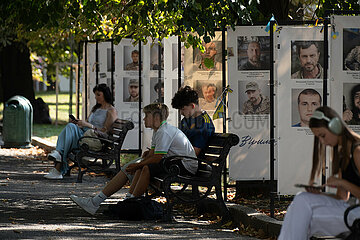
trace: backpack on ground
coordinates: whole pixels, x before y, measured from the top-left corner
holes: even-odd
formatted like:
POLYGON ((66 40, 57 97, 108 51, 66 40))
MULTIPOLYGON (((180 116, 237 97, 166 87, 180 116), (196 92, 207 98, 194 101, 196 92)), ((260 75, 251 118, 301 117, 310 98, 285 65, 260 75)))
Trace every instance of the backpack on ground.
POLYGON ((104 211, 104 214, 111 217, 122 220, 131 220, 135 221, 146 220, 157 220, 163 218, 163 204, 160 203, 147 197, 138 197, 134 198, 130 198, 120 201, 116 204, 109 205, 108 210, 104 211))

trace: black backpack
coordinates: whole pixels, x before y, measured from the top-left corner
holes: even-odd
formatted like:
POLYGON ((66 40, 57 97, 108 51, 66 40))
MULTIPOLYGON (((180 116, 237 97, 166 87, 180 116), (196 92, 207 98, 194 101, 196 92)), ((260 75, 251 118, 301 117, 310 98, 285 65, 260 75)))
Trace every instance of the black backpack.
POLYGON ((116 204, 109 205, 108 210, 104 210, 104 214, 113 218, 123 220, 131 220, 135 221, 146 220, 157 220, 163 218, 163 204, 160 203, 147 197, 138 197, 134 198, 130 198, 120 201, 116 204))

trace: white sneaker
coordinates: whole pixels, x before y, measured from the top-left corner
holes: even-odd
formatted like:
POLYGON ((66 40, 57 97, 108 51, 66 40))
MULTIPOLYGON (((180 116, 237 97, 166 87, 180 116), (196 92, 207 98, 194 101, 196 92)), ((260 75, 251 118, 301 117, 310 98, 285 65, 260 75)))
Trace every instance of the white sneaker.
POLYGON ((59 179, 63 179, 63 175, 55 168, 54 168, 50 170, 48 174, 44 175, 44 178, 51 179, 55 179, 53 180, 59 179))
POLYGON ((92 201, 92 198, 90 197, 84 198, 86 197, 79 197, 75 195, 70 195, 71 200, 73 201, 84 210, 89 213, 89 214, 94 215, 99 208, 101 206, 95 206, 92 201))
POLYGON ((49 154, 48 155, 48 159, 54 161, 58 162, 62 162, 62 157, 60 153, 56 150, 54 150, 49 154))

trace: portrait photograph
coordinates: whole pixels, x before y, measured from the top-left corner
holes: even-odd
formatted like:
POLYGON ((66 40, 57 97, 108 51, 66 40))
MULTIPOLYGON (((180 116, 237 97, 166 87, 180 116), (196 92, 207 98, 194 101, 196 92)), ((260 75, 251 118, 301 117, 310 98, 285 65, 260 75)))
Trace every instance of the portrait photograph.
POLYGON ((349 125, 360 125, 360 83, 344 83, 343 86, 343 112, 342 117, 343 115, 343 120, 349 125))
POLYGON ((138 102, 139 100, 139 82, 138 78, 134 77, 124 77, 123 80, 123 102, 138 102))
MULTIPOLYGON (((177 43, 173 43, 172 46, 172 71, 176 70, 178 67, 178 45, 177 43)), ((183 72, 184 68, 184 63, 185 51, 185 47, 183 44, 181 47, 180 59, 181 63, 181 69, 183 72)))
POLYGON ((107 48, 107 71, 109 72, 113 71, 114 73, 115 69, 115 52, 113 49, 113 54, 112 56, 111 54, 111 48, 107 48), (113 62, 110 61, 113 60, 113 62), (112 68, 110 67, 113 66, 112 68), (112 57, 111 59, 111 55, 112 57), (111 65, 112 64, 114 65, 111 65))
POLYGON ((308 127, 309 121, 312 114, 316 109, 322 105, 322 89, 302 88, 304 89, 291 89, 291 95, 292 99, 291 103, 291 127, 308 127))
MULTIPOLYGON (((124 46, 124 66, 123 66, 125 71, 138 71, 139 69, 139 61, 140 63, 139 54, 139 48, 136 46, 124 46)), ((142 53, 144 53, 143 48, 142 49, 142 53)), ((141 65, 142 67, 142 64, 141 65)))
POLYGON ((348 71, 360 71, 360 29, 358 28, 344 28, 343 31, 343 70, 348 71))
POLYGON ((270 70, 270 37, 266 36, 238 36, 237 39, 238 61, 238 71, 270 70))
POLYGON ((222 81, 220 80, 211 81, 205 80, 196 80, 198 81, 194 81, 194 89, 198 94, 200 107, 205 110, 215 110, 217 98, 221 95, 222 87, 222 81))
POLYGON ((205 51, 201 52, 199 48, 193 50, 193 58, 194 70, 197 71, 221 71, 222 69, 222 51, 221 53, 222 48, 221 41, 212 41, 208 43, 203 42, 203 47, 204 45, 205 51))
POLYGON ((162 45, 160 48, 160 57, 159 54, 159 45, 160 44, 156 43, 150 47, 150 70, 163 70, 164 68, 164 48, 162 45), (159 62, 159 57, 160 59, 160 65, 159 62))
POLYGON ((291 41, 291 79, 323 79, 323 59, 324 45, 323 41, 291 41))
POLYGON ((150 102, 153 103, 164 103, 164 82, 162 78, 161 78, 160 82, 158 77, 151 77, 150 80, 150 102))
POLYGON ((253 115, 270 114, 270 98, 269 100, 270 92, 269 81, 257 80, 259 81, 243 81, 239 80, 238 83, 238 98, 239 114, 244 115, 253 115))

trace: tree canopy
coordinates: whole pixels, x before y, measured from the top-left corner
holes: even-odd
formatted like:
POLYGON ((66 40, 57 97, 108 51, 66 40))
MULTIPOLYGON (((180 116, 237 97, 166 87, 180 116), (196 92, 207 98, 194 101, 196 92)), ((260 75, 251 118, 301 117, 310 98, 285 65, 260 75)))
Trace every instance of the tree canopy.
POLYGON ((81 40, 112 39, 117 43, 128 36, 136 42, 141 41, 145 43, 150 39, 162 39, 171 36, 181 36, 187 47, 192 46, 203 48, 200 41, 208 42, 215 34, 215 29, 221 29, 225 27, 233 27, 237 25, 261 23, 266 24, 273 14, 277 20, 309 20, 324 16, 325 9, 348 10, 359 10, 358 0, 216 0, 68 0, 1 0, 0 5, 0 50, 14 43, 23 43, 16 46, 29 47, 32 52, 36 52, 38 56, 44 56, 43 60, 49 64, 57 62, 69 61, 71 50, 75 48, 75 55, 81 53, 75 44, 81 40), (194 36, 188 33, 196 33, 194 36))

